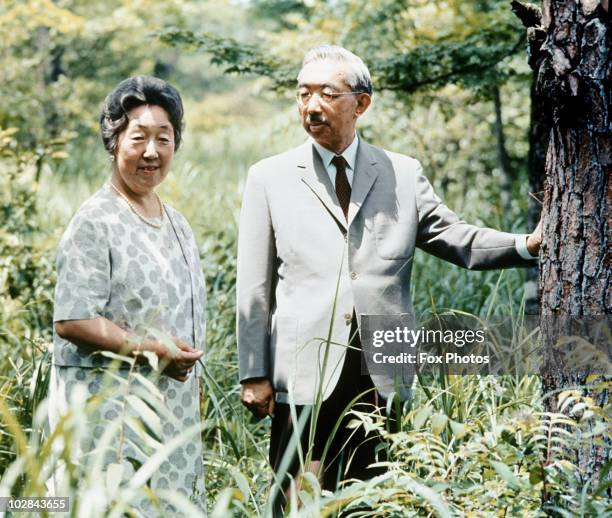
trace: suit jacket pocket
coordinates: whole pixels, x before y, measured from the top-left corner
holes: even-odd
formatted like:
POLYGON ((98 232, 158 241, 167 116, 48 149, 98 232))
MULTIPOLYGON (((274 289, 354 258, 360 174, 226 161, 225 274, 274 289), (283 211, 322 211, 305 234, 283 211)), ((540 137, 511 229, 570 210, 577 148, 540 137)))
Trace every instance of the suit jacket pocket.
POLYGON ((290 384, 293 384, 296 374, 296 365, 298 321, 295 317, 278 316, 273 315, 271 325, 272 370, 273 384, 277 392, 288 392, 290 384))
POLYGON ((376 247, 380 258, 387 260, 407 260, 413 257, 416 237, 416 224, 412 224, 410 219, 391 220, 381 215, 375 219, 375 223, 376 247))

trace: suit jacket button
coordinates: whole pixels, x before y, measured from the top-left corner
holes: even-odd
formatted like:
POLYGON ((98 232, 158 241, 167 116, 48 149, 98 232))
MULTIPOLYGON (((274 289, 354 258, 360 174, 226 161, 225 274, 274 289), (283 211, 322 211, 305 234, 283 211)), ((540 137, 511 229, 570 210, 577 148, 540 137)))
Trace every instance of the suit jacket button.
POLYGON ((353 280, 357 279, 358 276, 356 272, 351 272, 350 274, 350 278, 353 280))

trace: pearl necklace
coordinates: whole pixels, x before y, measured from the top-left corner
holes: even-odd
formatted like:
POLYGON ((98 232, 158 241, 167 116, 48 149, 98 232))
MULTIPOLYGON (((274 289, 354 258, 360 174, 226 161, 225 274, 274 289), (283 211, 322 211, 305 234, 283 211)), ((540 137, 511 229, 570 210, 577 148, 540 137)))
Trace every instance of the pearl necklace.
POLYGON ((161 222, 159 223, 152 221, 151 219, 144 216, 137 210, 127 196, 122 192, 114 185, 112 181, 109 182, 111 186, 117 193, 121 198, 123 198, 130 208, 144 223, 157 229, 161 229, 163 224, 163 206, 160 198, 158 194, 154 193, 157 199, 159 205, 161 222))

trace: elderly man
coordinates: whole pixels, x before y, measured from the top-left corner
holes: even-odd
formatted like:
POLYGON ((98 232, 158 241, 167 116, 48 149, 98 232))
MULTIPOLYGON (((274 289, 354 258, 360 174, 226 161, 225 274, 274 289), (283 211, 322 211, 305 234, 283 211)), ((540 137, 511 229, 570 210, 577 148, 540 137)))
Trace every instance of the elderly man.
MULTIPOLYGON (((238 253, 237 324, 242 402, 257 416, 272 416, 270 462, 278 472, 300 415, 322 400, 314 427, 308 426, 308 413, 300 420, 302 448, 311 450, 305 469, 318 472, 324 488, 333 489, 340 478, 369 476, 368 465, 375 460, 373 442, 346 428, 346 417, 335 434, 334 428, 354 398, 365 408, 379 408, 393 389, 393 381, 380 374, 362 373, 358 323, 362 315, 398 315, 412 312, 410 277, 415 246, 467 269, 486 269, 528 265, 540 248, 540 234, 516 235, 473 226, 461 221, 434 193, 417 160, 369 145, 355 133, 356 122, 371 104, 372 86, 368 68, 358 56, 338 46, 319 46, 307 52, 298 79, 297 101, 302 124, 311 138, 299 147, 256 163, 249 171, 241 212, 238 253)), ((297 462, 291 462, 288 471, 297 476, 297 462)), ((405 386, 400 394, 410 397, 405 386)))

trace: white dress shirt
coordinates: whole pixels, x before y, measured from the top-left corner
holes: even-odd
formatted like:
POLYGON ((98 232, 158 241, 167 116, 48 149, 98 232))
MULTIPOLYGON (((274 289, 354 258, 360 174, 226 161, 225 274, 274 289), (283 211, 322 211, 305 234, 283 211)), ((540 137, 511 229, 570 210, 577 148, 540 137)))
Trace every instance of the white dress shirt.
MULTIPOLYGON (((347 165, 346 169, 346 173, 349 184, 352 189, 359 140, 356 132, 352 143, 345 149, 341 155, 346 161, 347 165)), ((314 146, 322 160, 324 166, 334 187, 335 185, 336 171, 336 167, 332 162, 333 157, 337 155, 333 151, 329 150, 318 143, 313 139, 311 139, 314 146)))

